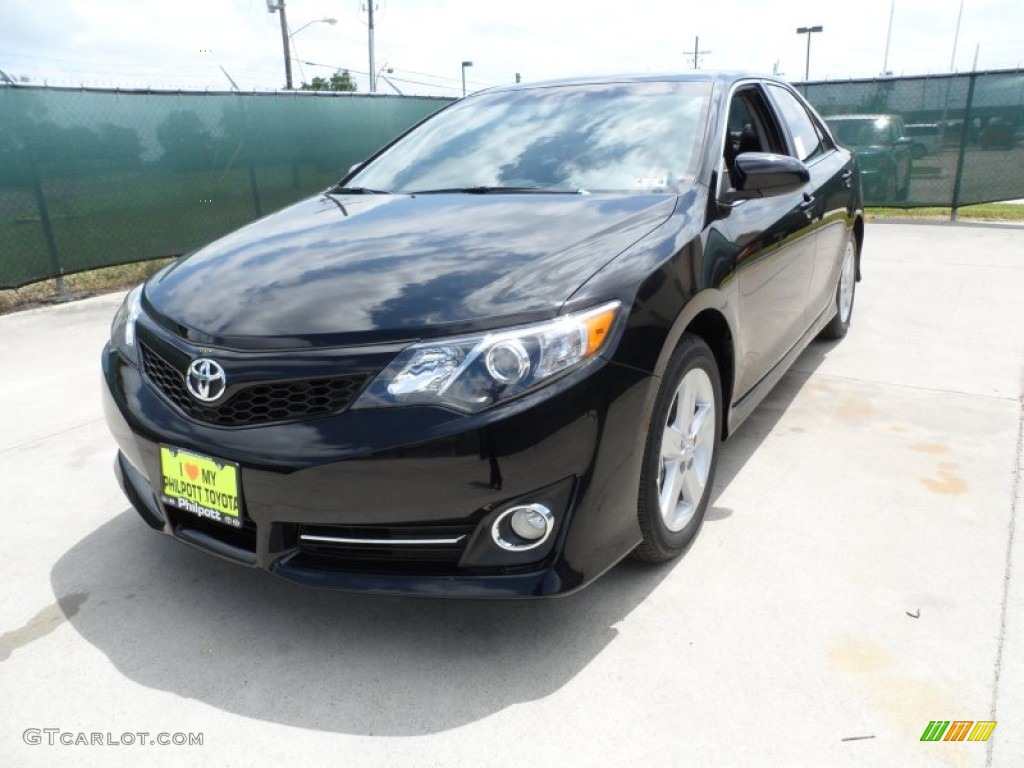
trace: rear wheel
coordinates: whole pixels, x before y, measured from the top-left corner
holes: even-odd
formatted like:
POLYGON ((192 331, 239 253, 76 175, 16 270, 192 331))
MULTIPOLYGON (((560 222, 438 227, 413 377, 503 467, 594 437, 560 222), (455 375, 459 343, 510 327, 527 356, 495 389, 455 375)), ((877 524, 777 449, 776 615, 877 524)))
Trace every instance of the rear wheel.
POLYGON ((842 339, 846 334, 850 324, 855 296, 856 276, 856 262, 857 244, 854 236, 851 232, 848 238, 842 259, 840 273, 836 291, 836 314, 821 332, 820 337, 827 339, 842 339))
POLYGON ((712 489, 720 440, 722 411, 720 379, 716 362, 710 348, 697 336, 685 334, 669 362, 655 404, 648 432, 638 500, 638 514, 643 540, 634 552, 635 558, 648 562, 661 562, 678 556, 694 538, 703 520, 712 489))

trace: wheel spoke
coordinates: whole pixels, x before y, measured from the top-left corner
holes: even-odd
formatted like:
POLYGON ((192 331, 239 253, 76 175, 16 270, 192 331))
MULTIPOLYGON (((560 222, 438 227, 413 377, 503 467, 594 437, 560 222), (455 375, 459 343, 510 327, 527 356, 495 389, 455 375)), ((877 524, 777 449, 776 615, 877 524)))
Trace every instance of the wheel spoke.
POLYGON ((844 324, 848 321, 852 308, 855 275, 854 274, 854 247, 852 242, 848 242, 844 254, 841 269, 839 291, 839 318, 844 324))
POLYGON ((700 477, 695 463, 691 463, 689 467, 681 471, 682 478, 682 500, 695 506, 700 502, 703 492, 705 484, 700 477))
POLYGON ((689 437, 693 443, 698 444, 706 438, 708 433, 714 426, 714 412, 713 405, 709 403, 699 403, 696 407, 696 411, 690 424, 689 433, 689 437))
POLYGON ((663 435, 661 450, 662 459, 667 461, 674 460, 678 460, 682 452, 683 435, 670 424, 666 426, 663 435))
POLYGON ((665 478, 659 500, 663 519, 670 525, 674 517, 682 491, 684 479, 684 473, 677 461, 666 467, 665 478))
POLYGON ((693 417, 696 397, 696 388, 693 382, 693 373, 692 371, 683 378, 676 396, 677 404, 676 416, 672 426, 683 434, 687 433, 693 417))

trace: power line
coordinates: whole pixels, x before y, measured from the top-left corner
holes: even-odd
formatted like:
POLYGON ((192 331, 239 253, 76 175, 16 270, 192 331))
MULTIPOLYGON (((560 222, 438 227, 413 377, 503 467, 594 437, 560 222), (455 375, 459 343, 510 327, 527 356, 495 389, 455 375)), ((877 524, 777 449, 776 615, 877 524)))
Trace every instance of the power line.
MULTIPOLYGON (((399 82, 425 86, 433 88, 440 88, 459 92, 459 89, 452 86, 448 86, 436 83, 432 83, 415 80, 389 75, 389 79, 399 82)), ((366 71, 340 65, 317 62, 305 60, 302 63, 312 66, 319 66, 348 72, 361 75, 369 75, 366 71)))
MULTIPOLYGON (((395 68, 408 73, 442 80, 446 80, 454 82, 461 83, 461 78, 454 78, 446 76, 435 75, 430 73, 420 72, 404 68, 395 68)), ((466 83, 471 84, 489 86, 499 85, 502 83, 497 83, 486 81, 471 80, 467 79, 466 83)))

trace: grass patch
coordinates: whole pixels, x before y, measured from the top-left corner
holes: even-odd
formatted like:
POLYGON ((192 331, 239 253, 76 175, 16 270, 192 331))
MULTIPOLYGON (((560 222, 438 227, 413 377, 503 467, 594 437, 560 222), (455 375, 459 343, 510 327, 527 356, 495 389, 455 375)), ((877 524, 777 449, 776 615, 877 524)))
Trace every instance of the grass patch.
MULTIPOLYGON (((66 276, 64 280, 66 291, 76 298, 126 289, 142 282, 174 258, 168 257, 147 261, 106 267, 66 276)), ((0 290, 0 314, 6 313, 54 302, 59 300, 55 281, 51 279, 29 284, 16 290, 0 290)))
MULTIPOLYGON (((990 203, 967 206, 963 206, 958 209, 958 218, 965 220, 988 221, 1024 221, 1024 204, 1002 203, 990 203)), ((901 208, 868 207, 865 212, 869 218, 890 219, 913 219, 950 220, 951 209, 947 207, 901 208)))

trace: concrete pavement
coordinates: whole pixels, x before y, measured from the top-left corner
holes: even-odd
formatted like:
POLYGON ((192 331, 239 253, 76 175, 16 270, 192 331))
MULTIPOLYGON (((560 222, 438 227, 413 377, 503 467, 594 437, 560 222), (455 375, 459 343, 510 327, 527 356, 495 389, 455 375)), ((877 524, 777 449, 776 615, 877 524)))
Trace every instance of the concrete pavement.
POLYGON ((0 765, 248 765, 287 761, 359 766, 505 765, 612 766, 1018 766, 1024 764, 1024 550, 1021 543, 1021 406, 1024 384, 1024 229, 870 224, 850 336, 838 344, 815 342, 722 452, 714 503, 697 542, 684 559, 654 569, 625 562, 582 593, 560 600, 516 603, 446 602, 311 592, 205 555, 148 531, 123 499, 110 472, 114 446, 100 417, 98 355, 120 295, 0 317, 0 492, 7 572, 0 607, 0 765), (202 732, 203 745, 95 745, 26 744, 22 734, 29 728, 104 734, 202 732), (997 720, 989 742, 920 742, 930 720, 997 720))

